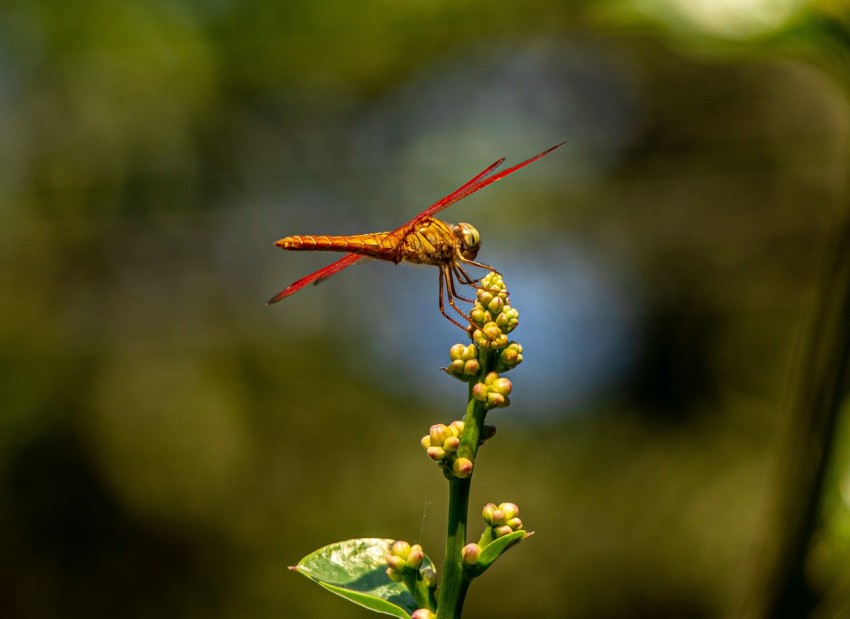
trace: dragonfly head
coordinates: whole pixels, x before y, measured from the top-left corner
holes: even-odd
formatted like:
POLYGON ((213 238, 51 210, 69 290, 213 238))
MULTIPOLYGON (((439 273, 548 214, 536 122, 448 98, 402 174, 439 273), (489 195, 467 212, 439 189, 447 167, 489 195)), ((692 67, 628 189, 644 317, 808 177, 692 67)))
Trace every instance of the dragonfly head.
POLYGON ((457 233, 461 243, 460 252, 463 258, 474 261, 480 248, 480 236, 477 230, 470 224, 461 222, 457 226, 457 233))

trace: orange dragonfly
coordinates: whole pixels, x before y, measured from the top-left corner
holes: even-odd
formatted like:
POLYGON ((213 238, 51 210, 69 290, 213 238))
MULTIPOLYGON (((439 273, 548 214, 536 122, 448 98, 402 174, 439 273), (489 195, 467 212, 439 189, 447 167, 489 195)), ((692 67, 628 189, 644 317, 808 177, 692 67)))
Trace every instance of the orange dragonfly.
POLYGON ((411 220, 390 232, 335 236, 323 235, 298 235, 284 237, 275 243, 281 249, 299 251, 335 251, 348 253, 343 258, 296 281, 268 301, 272 305, 312 283, 317 284, 366 257, 390 261, 397 264, 403 261, 416 264, 433 265, 439 267, 439 308, 443 316, 462 329, 468 329, 446 312, 443 297, 457 313, 469 322, 469 316, 456 305, 455 300, 473 302, 458 294, 454 281, 474 287, 477 280, 472 278, 461 265, 469 265, 495 271, 491 266, 474 261, 480 248, 479 232, 469 223, 449 224, 432 216, 464 198, 541 158, 563 145, 561 143, 529 159, 497 173, 492 174, 506 159, 499 159, 454 191, 435 202, 411 220))

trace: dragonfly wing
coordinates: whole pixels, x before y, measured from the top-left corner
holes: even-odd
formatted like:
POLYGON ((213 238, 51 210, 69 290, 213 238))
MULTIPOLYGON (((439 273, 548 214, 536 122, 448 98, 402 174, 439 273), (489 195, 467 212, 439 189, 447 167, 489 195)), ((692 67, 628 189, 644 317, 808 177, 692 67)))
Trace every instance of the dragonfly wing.
POLYGON ((344 257, 329 265, 302 278, 291 284, 286 288, 268 301, 269 305, 277 302, 296 292, 310 283, 318 284, 342 270, 363 259, 364 256, 353 254, 346 254, 344 257))
POLYGON ((533 157, 490 176, 488 175, 504 162, 503 158, 491 165, 466 183, 446 196, 435 202, 411 221, 416 221, 431 216, 488 185, 499 180, 554 151, 566 142, 562 142, 533 157))

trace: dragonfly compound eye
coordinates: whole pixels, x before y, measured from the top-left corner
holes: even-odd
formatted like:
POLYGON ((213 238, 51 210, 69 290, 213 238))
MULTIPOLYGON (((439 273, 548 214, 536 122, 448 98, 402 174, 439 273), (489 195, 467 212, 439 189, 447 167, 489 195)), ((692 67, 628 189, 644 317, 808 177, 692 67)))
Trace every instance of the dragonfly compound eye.
POLYGON ((471 225, 467 223, 459 223, 458 226, 462 243, 461 255, 468 260, 474 260, 480 248, 480 236, 477 230, 471 225))

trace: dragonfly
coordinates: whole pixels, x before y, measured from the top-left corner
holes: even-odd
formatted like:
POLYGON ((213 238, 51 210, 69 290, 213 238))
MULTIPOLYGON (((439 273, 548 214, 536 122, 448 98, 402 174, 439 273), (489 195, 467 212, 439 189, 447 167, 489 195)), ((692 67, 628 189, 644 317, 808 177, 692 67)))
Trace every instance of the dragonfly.
POLYGON ((470 330, 447 312, 444 303, 445 298, 451 308, 471 324, 470 316, 457 305, 456 301, 473 302, 459 294, 456 283, 475 287, 479 280, 471 277, 463 266, 472 266, 499 273, 492 267, 476 260, 481 244, 479 232, 469 223, 450 224, 433 216, 462 199, 536 161, 562 146, 562 142, 520 163, 500 171, 495 171, 506 161, 503 157, 393 231, 350 235, 299 235, 287 236, 277 241, 276 246, 288 251, 330 251, 347 253, 344 257, 294 282, 269 300, 267 304, 274 304, 302 289, 309 284, 318 284, 346 268, 366 258, 385 260, 396 264, 403 262, 436 266, 439 270, 439 309, 443 316, 463 330, 470 330))

